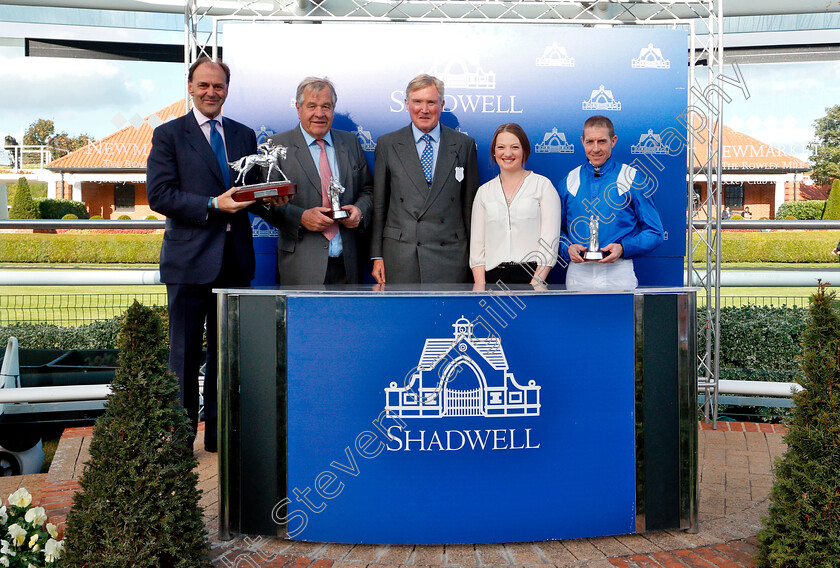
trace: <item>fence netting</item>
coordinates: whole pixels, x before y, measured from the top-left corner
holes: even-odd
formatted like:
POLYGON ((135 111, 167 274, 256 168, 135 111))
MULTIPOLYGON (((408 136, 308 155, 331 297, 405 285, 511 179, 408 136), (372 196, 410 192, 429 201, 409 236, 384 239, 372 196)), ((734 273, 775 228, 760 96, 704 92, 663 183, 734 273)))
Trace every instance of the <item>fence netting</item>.
POLYGON ((120 315, 136 300, 147 306, 167 306, 166 293, 127 293, 123 294, 72 294, 50 295, 0 295, 0 326, 18 323, 45 323, 63 326, 80 325, 102 320, 107 320, 120 315))

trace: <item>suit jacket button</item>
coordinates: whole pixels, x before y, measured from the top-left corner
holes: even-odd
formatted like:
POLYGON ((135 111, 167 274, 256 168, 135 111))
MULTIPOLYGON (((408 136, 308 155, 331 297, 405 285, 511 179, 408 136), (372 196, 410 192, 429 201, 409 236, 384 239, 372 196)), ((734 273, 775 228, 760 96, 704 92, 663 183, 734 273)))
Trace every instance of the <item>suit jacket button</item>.
POLYGON ((400 198, 400 202, 404 202, 404 198, 400 198))
POLYGON ((329 245, 327 244, 325 245, 323 245, 323 249, 325 249, 325 250, 329 248, 329 245))
POLYGON ((419 242, 417 244, 418 247, 422 246, 422 244, 423 243, 419 242))
POLYGON ((441 223, 445 223, 445 219, 443 218, 441 218, 440 221, 441 223))

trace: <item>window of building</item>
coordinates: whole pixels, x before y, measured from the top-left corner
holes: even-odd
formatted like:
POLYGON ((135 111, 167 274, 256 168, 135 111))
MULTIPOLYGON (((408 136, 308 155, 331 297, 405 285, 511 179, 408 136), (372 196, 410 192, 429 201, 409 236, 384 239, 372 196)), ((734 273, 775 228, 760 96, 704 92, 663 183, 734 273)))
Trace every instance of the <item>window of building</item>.
POLYGON ((135 187, 133 184, 123 183, 114 186, 114 202, 116 211, 134 211, 135 207, 135 187))
POLYGON ((732 209, 742 209, 744 204, 744 189, 742 185, 738 184, 739 185, 724 185, 724 206, 729 207, 732 209))

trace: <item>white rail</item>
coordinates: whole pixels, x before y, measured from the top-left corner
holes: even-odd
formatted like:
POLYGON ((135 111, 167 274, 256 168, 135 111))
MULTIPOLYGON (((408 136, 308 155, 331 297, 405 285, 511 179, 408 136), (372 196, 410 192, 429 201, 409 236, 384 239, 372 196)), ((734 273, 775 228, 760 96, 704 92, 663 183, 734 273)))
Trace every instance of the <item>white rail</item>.
POLYGON ((720 394, 746 395, 759 396, 786 397, 792 397, 794 393, 804 390, 800 384, 796 383, 784 383, 761 381, 733 380, 719 380, 719 390, 720 394))
POLYGON ((0 285, 9 286, 39 286, 62 285, 88 285, 92 286, 111 285, 161 285, 159 270, 119 269, 114 270, 90 269, 54 269, 50 270, 24 269, 6 269, 0 272, 0 285))
POLYGON ((104 400, 111 392, 111 387, 107 384, 101 385, 74 385, 43 387, 0 388, 0 404, 29 403, 60 402, 104 400))

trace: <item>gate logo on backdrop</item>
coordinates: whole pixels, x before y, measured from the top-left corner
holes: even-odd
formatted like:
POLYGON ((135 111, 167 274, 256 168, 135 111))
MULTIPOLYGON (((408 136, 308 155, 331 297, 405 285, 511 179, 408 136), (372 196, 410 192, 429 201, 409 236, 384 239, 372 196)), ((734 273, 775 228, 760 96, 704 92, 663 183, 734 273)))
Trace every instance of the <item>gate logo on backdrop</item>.
POLYGON ((646 47, 641 49, 638 58, 632 59, 632 68, 638 68, 665 69, 670 69, 670 60, 664 58, 659 48, 657 48, 651 43, 646 47))
POLYGON ((472 65, 462 58, 456 58, 441 66, 434 66, 428 73, 442 80, 447 90, 452 89, 494 89, 496 85, 496 77, 494 71, 484 71, 477 62, 472 65))
POLYGON ((539 154, 550 153, 574 153, 574 145, 567 142, 564 132, 558 132, 557 128, 553 127, 551 132, 545 132, 542 142, 535 144, 534 152, 539 154))
POLYGON ((375 151, 376 144, 372 137, 371 132, 364 129, 362 125, 358 125, 357 128, 356 135, 363 150, 369 152, 375 151))
POLYGON ((662 141, 660 135, 649 129, 646 134, 640 135, 639 141, 636 145, 631 145, 631 154, 659 154, 666 155, 669 153, 668 148, 662 141))
POLYGON ((549 67, 575 67, 575 59, 567 54, 565 47, 559 46, 556 42, 549 46, 546 46, 542 55, 536 58, 536 66, 540 67, 544 66, 549 67))
POLYGON ((604 85, 600 85, 599 89, 592 91, 589 99, 582 102, 582 110, 621 111, 621 102, 616 100, 611 90, 606 89, 604 85))
POLYGON ((263 124, 258 131, 257 129, 255 132, 257 143, 258 145, 266 142, 268 138, 276 133, 268 128, 263 124))
POLYGON ((255 216, 252 220, 252 237, 270 237, 275 238, 279 236, 279 232, 277 228, 271 225, 260 217, 255 216))
POLYGON ((477 337, 473 334, 474 324, 462 316, 451 326, 455 329, 451 338, 427 338, 417 365, 410 373, 403 387, 392 381, 385 391, 386 403, 384 408, 389 415, 404 418, 485 417, 540 416, 540 387, 531 379, 527 385, 520 384, 510 370, 499 336, 477 337))

